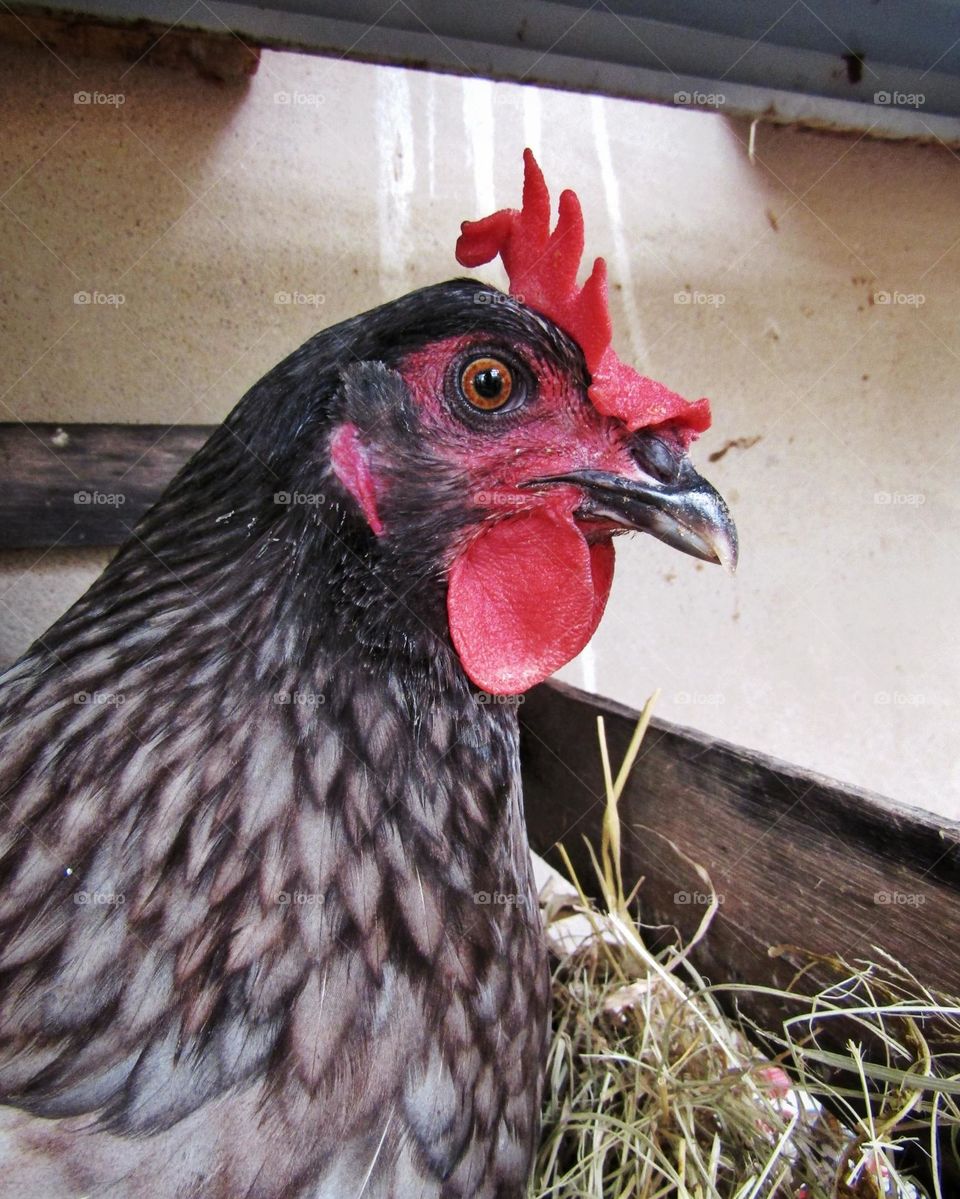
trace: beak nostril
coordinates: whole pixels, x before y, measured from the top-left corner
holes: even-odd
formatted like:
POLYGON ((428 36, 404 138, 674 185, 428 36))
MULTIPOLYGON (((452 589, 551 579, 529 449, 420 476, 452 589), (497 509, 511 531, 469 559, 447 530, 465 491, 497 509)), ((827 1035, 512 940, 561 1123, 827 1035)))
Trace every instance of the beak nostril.
POLYGON ((630 456, 642 472, 658 482, 665 484, 677 483, 680 479, 684 460, 675 448, 662 438, 648 433, 639 433, 632 438, 629 448, 630 456))

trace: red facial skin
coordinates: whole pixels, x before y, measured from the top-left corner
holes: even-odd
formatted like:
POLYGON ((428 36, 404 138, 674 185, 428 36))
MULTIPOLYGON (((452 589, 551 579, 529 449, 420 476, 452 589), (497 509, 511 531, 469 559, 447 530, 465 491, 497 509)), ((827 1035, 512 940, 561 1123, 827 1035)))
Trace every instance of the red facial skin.
POLYGON ((466 482, 464 498, 484 515, 464 531, 463 543, 452 547, 447 602, 450 633, 467 675, 481 689, 498 694, 518 694, 553 673, 585 647, 602 617, 614 574, 613 523, 577 520, 575 512, 584 497, 575 485, 552 485, 539 491, 522 486, 537 478, 591 468, 633 478, 642 477, 629 451, 629 430, 622 422, 600 414, 569 370, 534 358, 528 346, 512 345, 510 357, 524 356, 535 386, 519 408, 478 414, 473 422, 462 419, 461 400, 449 397, 449 372, 473 350, 496 357, 496 348, 480 337, 449 338, 408 356, 398 367, 417 405, 432 451, 449 463, 466 482))
MULTIPOLYGON (((417 403, 432 446, 470 480, 470 499, 494 520, 544 507, 570 514, 582 500, 578 487, 555 485, 540 492, 520 486, 535 478, 586 469, 603 470, 634 479, 642 477, 628 449, 629 431, 620 421, 601 415, 571 377, 551 363, 537 362, 523 346, 512 347, 514 356, 522 355, 537 383, 536 394, 519 411, 483 414, 481 419, 489 422, 489 433, 467 427, 450 408, 445 397, 445 381, 452 360, 473 348, 496 355, 489 342, 479 337, 449 338, 408 356, 400 365, 400 372, 417 403)), ((578 522, 583 534, 591 541, 609 536, 617 526, 595 522, 578 522)))
MULTIPOLYGON (((573 367, 535 358, 531 347, 514 343, 499 352, 508 364, 522 358, 530 376, 530 390, 521 403, 491 412, 473 410, 456 390, 458 365, 470 360, 471 352, 497 358, 497 340, 473 334, 445 339, 408 355, 397 367, 417 407, 425 443, 459 483, 458 505, 475 513, 448 545, 447 611, 450 634, 466 674, 484 692, 515 695, 544 680, 581 651, 595 631, 609 595, 614 565, 613 535, 622 529, 613 522, 577 518, 584 494, 576 485, 524 486, 539 478, 592 469, 639 480, 643 477, 630 451, 630 425, 597 410, 573 367)), ((334 469, 360 506, 377 536, 390 536, 390 515, 381 523, 377 500, 386 484, 373 473, 361 436, 352 426, 342 426, 330 443, 334 469)), ((675 436, 683 446, 688 439, 681 429, 675 436)))

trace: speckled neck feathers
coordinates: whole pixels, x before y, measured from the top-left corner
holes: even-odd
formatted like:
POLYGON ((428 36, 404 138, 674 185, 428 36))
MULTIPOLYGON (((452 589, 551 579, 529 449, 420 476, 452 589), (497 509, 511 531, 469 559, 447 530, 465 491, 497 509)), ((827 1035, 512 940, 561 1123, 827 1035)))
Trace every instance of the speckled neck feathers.
MULTIPOLYGON (((515 708, 487 703, 470 689, 446 637, 431 563, 399 594, 400 562, 370 562, 363 533, 320 468, 311 483, 315 504, 282 504, 274 495, 304 485, 243 426, 243 405, 173 485, 98 583, 0 682, 0 946, 0 1092, 10 1108, 0 1121, 1 1194, 90 1192, 122 1176, 122 1194, 293 1197, 356 1194, 366 1177, 370 1196, 520 1196, 530 1164, 546 1018, 547 979, 520 804, 515 708)), ((295 425, 278 405, 272 440, 315 438, 318 465, 341 370, 327 341, 310 357, 300 352, 261 383, 260 405, 285 388, 318 388, 315 412, 295 425)))

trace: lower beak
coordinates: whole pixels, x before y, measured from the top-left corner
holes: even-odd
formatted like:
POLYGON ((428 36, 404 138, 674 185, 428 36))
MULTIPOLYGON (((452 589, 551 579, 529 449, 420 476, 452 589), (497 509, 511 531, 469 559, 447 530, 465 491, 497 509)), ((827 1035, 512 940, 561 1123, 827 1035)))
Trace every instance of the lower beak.
POLYGON ((633 456, 646 477, 637 479, 597 470, 583 470, 531 480, 527 486, 536 487, 552 484, 573 484, 581 488, 583 499, 576 512, 578 519, 612 521, 624 529, 646 532, 669 545, 697 558, 719 564, 732 572, 737 568, 738 540, 736 527, 725 502, 718 492, 696 472, 686 454, 658 437, 637 443, 633 456))

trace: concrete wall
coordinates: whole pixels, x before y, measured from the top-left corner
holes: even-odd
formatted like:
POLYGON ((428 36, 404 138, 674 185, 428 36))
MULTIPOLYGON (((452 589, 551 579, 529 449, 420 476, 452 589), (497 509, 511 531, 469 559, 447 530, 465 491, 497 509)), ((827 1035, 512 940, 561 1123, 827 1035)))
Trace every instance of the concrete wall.
MULTIPOLYGON (((589 253, 608 256, 619 353, 690 397, 711 396, 716 420, 695 458, 732 503, 741 531, 742 565, 735 580, 639 537, 622 543, 611 607, 595 643, 562 677, 637 705, 660 686, 659 714, 954 817, 960 817, 958 634, 957 378, 960 373, 960 160, 948 150, 760 127, 751 163, 745 127, 712 112, 677 110, 271 53, 246 91, 143 65, 57 60, 42 49, 0 47, 0 242, 2 246, 0 420, 216 422, 263 372, 317 329, 410 289, 458 273, 452 251, 460 220, 518 200, 521 148, 531 144, 554 187, 573 186, 585 202, 589 253), (73 303, 77 291, 124 296, 122 306, 73 303), (123 103, 75 104, 77 91, 124 97, 123 103), (277 292, 302 293, 310 302, 277 304, 277 292)), ((12 660, 94 579, 105 553, 9 553, 0 562, 0 660, 12 660)))

